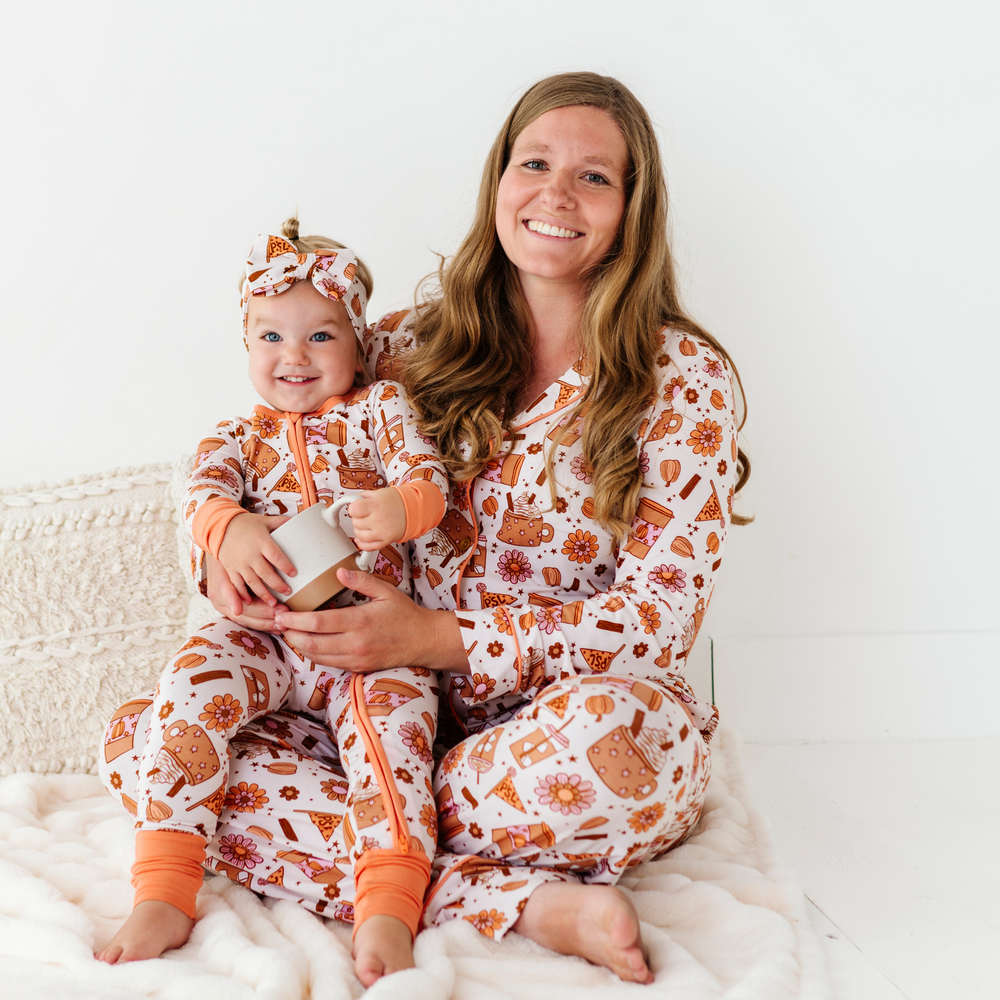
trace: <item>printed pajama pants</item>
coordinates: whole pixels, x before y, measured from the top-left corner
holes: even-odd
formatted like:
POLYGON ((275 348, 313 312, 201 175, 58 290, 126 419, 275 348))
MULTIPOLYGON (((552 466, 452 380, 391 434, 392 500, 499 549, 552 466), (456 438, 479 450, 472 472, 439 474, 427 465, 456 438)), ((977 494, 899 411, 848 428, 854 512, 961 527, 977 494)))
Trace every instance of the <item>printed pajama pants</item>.
POLYGON ((438 700, 437 676, 425 670, 406 668, 365 675, 316 667, 279 638, 221 620, 205 626, 183 646, 164 672, 153 696, 128 703, 115 714, 106 733, 101 769, 103 780, 137 818, 137 829, 199 833, 209 841, 206 864, 252 889, 305 900, 307 894, 293 888, 305 880, 322 894, 310 904, 321 912, 331 900, 338 900, 338 917, 353 919, 354 865, 369 848, 415 850, 432 859, 436 849, 436 816, 430 779, 438 700), (290 893, 272 891, 287 882, 290 893))
MULTIPOLYGON (((710 753, 679 701, 664 685, 631 677, 602 675, 557 681, 503 722, 463 740, 444 756, 433 780, 441 833, 423 918, 424 927, 461 917, 489 937, 501 937, 513 926, 534 888, 554 880, 614 884, 626 869, 662 854, 685 838, 698 820, 710 774, 710 753)), ((234 739, 229 790, 209 852, 211 866, 263 894, 292 899, 327 916, 352 920, 353 881, 341 826, 349 790, 330 734, 312 720, 284 711, 253 720, 234 739), (311 817, 327 816, 325 829, 311 817)), ((152 711, 141 699, 119 710, 134 709, 136 745, 101 768, 105 782, 120 798, 136 787, 142 735, 152 711)), ((409 797, 419 779, 407 767, 396 772, 409 797)), ((419 816, 424 831, 433 824, 433 816, 422 808, 419 816)))

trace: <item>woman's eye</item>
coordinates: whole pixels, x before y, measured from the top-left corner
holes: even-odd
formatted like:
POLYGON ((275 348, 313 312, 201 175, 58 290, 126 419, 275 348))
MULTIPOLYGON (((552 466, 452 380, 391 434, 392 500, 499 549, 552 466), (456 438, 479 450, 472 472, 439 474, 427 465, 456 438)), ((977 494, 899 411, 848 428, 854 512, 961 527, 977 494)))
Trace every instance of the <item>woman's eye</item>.
POLYGON ((524 166, 532 170, 540 170, 545 168, 545 162, 537 159, 529 159, 522 164, 524 166))
POLYGON ((268 342, 272 343, 276 343, 281 340, 280 336, 274 332, 268 332, 263 335, 262 339, 268 342))
POLYGON ((599 173, 591 171, 584 175, 586 180, 591 183, 605 185, 609 183, 606 177, 605 177, 599 173))
POLYGON ((318 332, 312 335, 311 340, 317 342, 323 342, 332 339, 328 333, 322 332, 318 332))

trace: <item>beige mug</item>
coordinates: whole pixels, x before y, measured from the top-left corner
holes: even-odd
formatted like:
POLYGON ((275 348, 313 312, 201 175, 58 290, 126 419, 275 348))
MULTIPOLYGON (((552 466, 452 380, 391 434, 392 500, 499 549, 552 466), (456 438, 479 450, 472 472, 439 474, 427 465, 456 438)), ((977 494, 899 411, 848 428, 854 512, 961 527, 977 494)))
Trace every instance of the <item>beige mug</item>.
POLYGON ((328 507, 321 503, 310 506, 276 529, 271 536, 298 571, 296 577, 289 577, 279 571, 279 575, 292 589, 290 595, 274 594, 275 598, 293 611, 312 611, 345 588, 336 575, 339 568, 356 569, 363 572, 372 572, 379 551, 358 552, 350 536, 340 527, 339 512, 357 496, 344 495, 328 507))

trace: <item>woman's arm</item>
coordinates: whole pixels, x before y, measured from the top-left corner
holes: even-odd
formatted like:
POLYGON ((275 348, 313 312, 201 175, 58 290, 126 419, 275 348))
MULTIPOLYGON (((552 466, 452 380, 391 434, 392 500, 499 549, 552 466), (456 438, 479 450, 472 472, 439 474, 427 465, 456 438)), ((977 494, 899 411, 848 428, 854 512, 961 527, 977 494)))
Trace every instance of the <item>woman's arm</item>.
MULTIPOLYGON (((586 471, 578 445, 559 450, 560 503, 542 515, 553 540, 527 548, 516 546, 508 528, 497 530, 496 499, 480 530, 486 532, 487 572, 480 585, 485 607, 461 611, 460 622, 475 684, 454 682, 470 709, 483 700, 530 697, 553 680, 587 674, 622 674, 663 680, 690 697, 683 678, 686 658, 703 619, 722 560, 735 477, 735 425, 731 377, 710 347, 669 332, 658 379, 659 389, 635 442, 645 476, 641 501, 629 535, 617 549, 590 515, 586 471), (504 573, 498 580, 493 565, 504 573), (517 604, 503 603, 510 595, 517 604)), ((526 453, 518 483, 533 482, 540 454, 548 424, 527 425, 517 451, 526 453)), ((477 480, 477 497, 494 484, 477 480)))

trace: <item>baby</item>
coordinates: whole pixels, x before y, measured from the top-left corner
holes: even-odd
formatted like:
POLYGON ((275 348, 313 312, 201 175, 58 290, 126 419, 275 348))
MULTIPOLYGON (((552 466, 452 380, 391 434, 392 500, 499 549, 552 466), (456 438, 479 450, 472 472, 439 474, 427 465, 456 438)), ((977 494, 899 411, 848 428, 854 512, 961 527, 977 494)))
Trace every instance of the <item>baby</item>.
MULTIPOLYGON (((413 966, 412 949, 436 844, 432 830, 420 822, 421 810, 433 809, 430 754, 414 754, 414 741, 431 746, 437 721, 437 678, 425 670, 395 669, 366 674, 316 666, 278 635, 254 631, 222 618, 197 631, 168 664, 154 694, 151 731, 144 749, 135 804, 137 819, 134 910, 99 958, 109 963, 154 957, 185 942, 191 933, 205 855, 223 808, 240 808, 239 788, 228 788, 229 742, 249 720, 282 707, 311 714, 328 725, 338 744, 348 782, 347 811, 329 839, 330 852, 352 869, 355 971, 366 987, 386 973, 413 966), (393 775, 405 762, 412 775, 402 796, 393 775)), ((405 449, 417 421, 400 384, 383 380, 361 389, 365 310, 372 283, 365 265, 339 243, 320 237, 297 238, 297 220, 288 220, 284 237, 261 235, 253 244, 242 286, 244 335, 252 384, 267 405, 256 406, 251 417, 222 422, 200 445, 183 501, 183 514, 193 541, 220 561, 230 581, 231 607, 240 608, 255 595, 276 606, 275 596, 291 592, 277 570, 294 577, 295 570, 269 533, 295 513, 318 502, 330 504, 346 491, 358 494, 348 508, 359 549, 379 552, 373 571, 408 591, 412 578, 401 543, 433 529, 445 511, 446 471, 424 440, 413 457, 405 449)), ((259 801, 280 801, 288 778, 261 769, 259 801)), ((349 890, 342 891, 336 913, 351 918, 349 890)), ((338 606, 353 604, 358 597, 345 589, 333 601, 338 606)), ((218 861, 215 867, 236 877, 243 873, 218 861)), ((262 807, 259 823, 266 825, 269 809, 262 807)))

